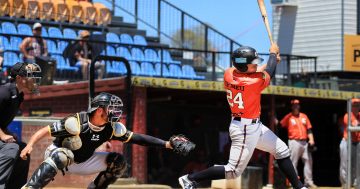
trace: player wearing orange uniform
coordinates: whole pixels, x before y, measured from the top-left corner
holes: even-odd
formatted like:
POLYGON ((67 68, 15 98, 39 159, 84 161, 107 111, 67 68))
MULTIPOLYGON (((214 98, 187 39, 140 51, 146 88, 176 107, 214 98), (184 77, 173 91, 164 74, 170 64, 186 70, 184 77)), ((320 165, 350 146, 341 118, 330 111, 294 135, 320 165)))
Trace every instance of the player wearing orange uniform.
MULTIPOLYGON (((358 167, 360 164, 360 157, 357 157, 360 152, 360 144, 359 146, 360 138, 360 132, 352 132, 351 136, 352 142, 352 155, 351 159, 352 163, 352 168, 351 172, 352 178, 351 177, 352 185, 357 185, 358 189, 359 188, 360 182, 359 175, 360 177, 360 167, 358 167), (355 176, 357 181, 355 182, 354 183, 355 176)), ((340 147, 340 180, 342 185, 345 186, 346 182, 347 174, 347 163, 348 159, 347 148, 347 142, 348 136, 347 132, 348 122, 348 114, 346 113, 343 118, 343 137, 339 147, 340 147)), ((354 126, 359 126, 360 122, 360 99, 352 99, 352 107, 351 122, 351 126, 356 127, 354 126)))
POLYGON ((297 167, 300 156, 304 163, 304 169, 305 185, 306 185, 312 188, 317 188, 313 181, 312 173, 312 169, 313 161, 311 152, 308 147, 313 148, 315 144, 313 135, 312 130, 312 126, 310 121, 306 114, 300 112, 300 101, 296 99, 291 101, 291 107, 292 111, 285 116, 280 122, 281 126, 287 129, 288 133, 288 137, 289 139, 288 143, 291 153, 290 158, 295 168, 297 167))
POLYGON ((265 71, 257 72, 257 66, 262 60, 258 55, 255 49, 248 47, 241 47, 234 51, 231 56, 233 67, 226 70, 224 76, 224 87, 227 94, 227 98, 232 114, 232 120, 229 128, 229 132, 232 142, 228 164, 223 166, 214 166, 202 171, 183 176, 179 178, 179 183, 183 189, 192 189, 196 188, 196 182, 204 180, 229 179, 239 177, 246 167, 250 159, 255 148, 271 153, 277 160, 279 167, 285 174, 292 184, 295 189, 305 188, 299 180, 294 168, 289 157, 290 153, 288 148, 285 143, 278 138, 274 133, 261 123, 259 118, 261 110, 260 100, 261 98, 261 91, 267 87, 270 83, 270 79, 275 75, 276 66, 279 61, 279 47, 274 43, 270 48, 270 56, 265 71))

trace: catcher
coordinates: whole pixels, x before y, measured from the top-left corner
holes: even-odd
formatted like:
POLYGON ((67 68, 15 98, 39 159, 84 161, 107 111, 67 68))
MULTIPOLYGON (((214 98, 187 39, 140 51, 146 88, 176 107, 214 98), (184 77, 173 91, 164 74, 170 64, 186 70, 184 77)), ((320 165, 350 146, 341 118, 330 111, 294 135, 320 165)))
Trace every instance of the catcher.
POLYGON ((113 152, 95 152, 95 149, 105 142, 111 139, 147 146, 159 147, 172 149, 177 153, 184 155, 194 149, 195 145, 182 135, 172 136, 168 142, 148 135, 134 133, 126 129, 124 125, 118 122, 122 113, 123 102, 119 97, 108 93, 101 93, 92 100, 91 105, 87 112, 81 112, 74 114, 41 129, 33 135, 27 145, 21 152, 20 157, 26 159, 27 155, 31 153, 35 144, 40 140, 51 136, 56 138, 53 142, 45 151, 45 159, 35 171, 23 189, 32 188, 40 189, 47 185, 55 176, 60 169, 65 175, 65 171, 75 174, 85 175, 99 173, 95 179, 89 184, 88 188, 105 189, 125 172, 127 165, 125 159, 121 154, 113 152))

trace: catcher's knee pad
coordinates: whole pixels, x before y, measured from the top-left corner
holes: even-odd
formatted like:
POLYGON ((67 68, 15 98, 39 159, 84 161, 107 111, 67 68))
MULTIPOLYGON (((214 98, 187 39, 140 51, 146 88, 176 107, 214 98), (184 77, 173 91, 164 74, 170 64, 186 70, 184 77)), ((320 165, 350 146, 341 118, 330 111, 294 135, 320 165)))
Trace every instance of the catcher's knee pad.
POLYGON ((51 152, 49 157, 46 161, 50 164, 51 164, 59 170, 63 170, 64 168, 68 166, 73 162, 74 158, 74 156, 71 150, 64 148, 56 148, 51 152))
POLYGON ((127 166, 127 164, 124 158, 121 154, 113 152, 112 152, 110 153, 109 153, 106 159, 107 166, 106 170, 99 173, 99 174, 94 181, 95 188, 98 189, 103 189, 107 188, 108 185, 115 182, 117 178, 119 178, 123 175, 126 170, 127 166))

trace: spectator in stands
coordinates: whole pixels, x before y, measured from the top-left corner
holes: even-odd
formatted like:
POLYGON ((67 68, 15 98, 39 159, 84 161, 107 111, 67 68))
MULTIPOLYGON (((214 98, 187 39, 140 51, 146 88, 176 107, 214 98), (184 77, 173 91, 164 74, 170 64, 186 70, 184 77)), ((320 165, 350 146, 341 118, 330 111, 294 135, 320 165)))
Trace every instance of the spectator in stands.
POLYGON ((48 56, 48 52, 46 40, 41 37, 42 31, 42 25, 39 23, 35 23, 33 26, 33 37, 27 37, 24 39, 20 45, 20 50, 22 54, 23 52, 23 61, 26 62, 31 63, 35 63, 35 59, 36 57, 44 59, 43 57, 47 57, 48 56))
POLYGON ((35 64, 17 63, 10 69, 10 74, 11 78, 9 83, 0 86, 0 158, 0 188, 17 189, 26 183, 29 166, 30 161, 18 158, 19 150, 23 149, 26 145, 10 133, 7 128, 17 114, 20 106, 24 98, 24 92, 29 91, 34 93, 38 93, 37 86, 39 85, 34 81, 39 81, 40 77, 35 76, 41 72, 41 70, 39 66, 35 64))
MULTIPOLYGON (((80 33, 79 38, 81 40, 75 47, 75 56, 78 61, 78 64, 80 64, 81 68, 82 75, 84 80, 88 80, 88 76, 89 64, 91 63, 92 57, 92 48, 89 44, 87 40, 89 39, 90 35, 89 31, 85 30, 80 33)), ((97 78, 99 79, 103 78, 103 77, 105 70, 105 65, 100 63, 101 62, 96 62, 95 65, 95 69, 97 73, 97 78)))
MULTIPOLYGON (((359 179, 360 173, 360 156, 360 144, 359 146, 360 138, 360 132, 352 132, 351 134, 352 144, 351 149, 352 147, 352 155, 351 160, 352 166, 351 173, 352 177, 351 180, 351 184, 357 188, 359 188, 360 186, 360 177, 359 179)), ((340 144, 340 179, 341 183, 343 186, 343 188, 345 188, 347 176, 347 163, 348 159, 347 150, 347 142, 348 136, 347 132, 348 122, 348 114, 346 113, 343 118, 342 131, 343 129, 343 136, 342 140, 340 144)), ((360 120, 360 99, 352 99, 352 107, 351 122, 351 126, 354 127, 359 126, 360 120)))
POLYGON ((301 158, 304 162, 304 169, 305 185, 311 188, 317 188, 313 181, 312 172, 312 166, 313 164, 311 151, 309 149, 315 147, 315 143, 314 138, 312 131, 312 126, 309 119, 306 114, 300 112, 300 101, 296 99, 291 100, 291 107, 292 111, 283 118, 280 122, 281 126, 288 130, 288 135, 289 139, 288 143, 291 154, 290 153, 290 158, 295 168, 297 167, 298 161, 301 158))

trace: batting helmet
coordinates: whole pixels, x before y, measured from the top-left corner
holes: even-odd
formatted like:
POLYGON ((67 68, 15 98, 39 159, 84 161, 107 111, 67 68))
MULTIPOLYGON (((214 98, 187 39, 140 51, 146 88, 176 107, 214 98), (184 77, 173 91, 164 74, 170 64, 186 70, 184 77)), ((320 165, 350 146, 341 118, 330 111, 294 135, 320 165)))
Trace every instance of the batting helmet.
POLYGON ((250 64, 259 64, 264 60, 258 56, 258 54, 254 48, 246 46, 242 46, 234 51, 231 56, 231 60, 234 67, 238 70, 242 72, 246 72, 247 70, 247 65, 250 64))
POLYGON ((88 110, 88 113, 92 113, 94 111, 98 108, 101 107, 106 109, 108 117, 108 121, 111 122, 116 122, 120 119, 122 112, 123 103, 121 99, 118 96, 108 93, 103 92, 98 95, 94 97, 94 98, 91 102, 91 106, 88 110))

